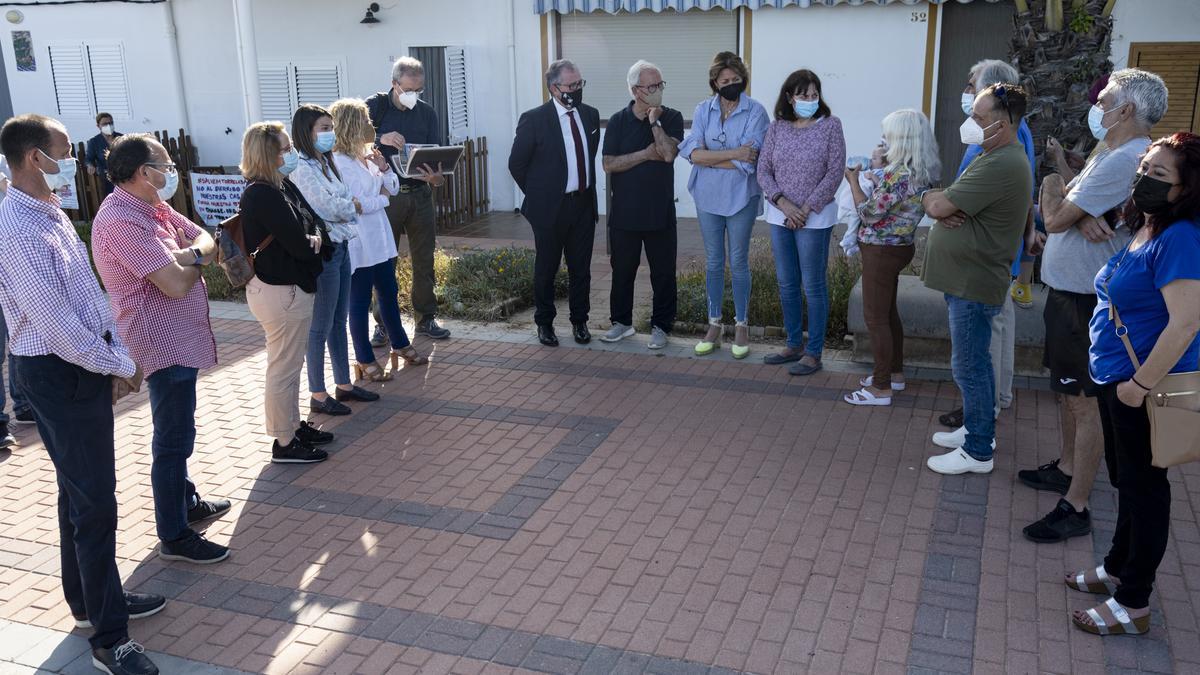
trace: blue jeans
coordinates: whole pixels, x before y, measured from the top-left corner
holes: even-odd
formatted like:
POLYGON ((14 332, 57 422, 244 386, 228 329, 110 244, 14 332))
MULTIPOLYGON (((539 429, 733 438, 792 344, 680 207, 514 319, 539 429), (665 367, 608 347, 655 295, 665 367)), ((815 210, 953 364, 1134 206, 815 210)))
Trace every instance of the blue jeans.
POLYGON ((193 533, 187 523, 187 510, 198 502, 195 485, 188 476, 187 461, 192 455, 196 433, 195 424, 197 369, 180 366, 172 366, 155 371, 147 379, 153 426, 151 482, 155 508, 157 534, 161 541, 173 541, 193 533))
MULTIPOLYGON (((6 424, 10 421, 10 417, 5 411, 6 402, 3 381, 3 368, 7 339, 7 330, 3 312, 0 312, 0 424, 6 424)), ((16 385, 13 365, 15 356, 9 355, 8 360, 8 390, 13 402, 13 416, 29 411, 29 405, 20 394, 16 385)))
POLYGON ((114 434, 111 377, 84 370, 55 356, 14 357, 17 386, 25 394, 35 416, 39 433, 57 473, 61 578, 64 594, 73 616, 87 616, 95 628, 90 641, 93 648, 109 647, 127 637, 128 614, 115 557, 117 517, 114 434))
POLYGON ((828 253, 832 228, 791 230, 786 227, 771 225, 772 243, 788 346, 792 350, 803 348, 806 354, 820 361, 823 350, 828 313, 828 296, 827 279, 828 253), (805 312, 807 316, 808 341, 802 345, 805 312))
POLYGON ((992 334, 992 320, 1001 310, 1001 305, 989 305, 946 294, 952 345, 951 366, 954 379, 962 394, 965 426, 968 432, 963 448, 971 457, 981 461, 990 460, 994 452, 991 446, 995 431, 995 377, 989 352, 992 334))
POLYGON ((398 290, 395 274, 396 257, 373 266, 355 269, 351 278, 350 293, 349 326, 357 363, 364 364, 376 362, 368 331, 368 315, 371 304, 372 289, 375 293, 377 308, 393 349, 400 350, 411 344, 403 326, 397 300, 398 290))
POLYGON ((347 245, 342 243, 337 245, 331 259, 325 262, 323 270, 318 279, 306 356, 309 390, 314 393, 325 392, 324 375, 324 356, 327 345, 333 372, 335 384, 350 384, 347 335, 348 299, 350 289, 351 269, 347 245))
POLYGON ((706 255, 706 290, 709 319, 718 319, 723 315, 726 233, 728 233, 729 260, 732 282, 732 293, 735 310, 735 322, 745 323, 751 288, 751 279, 748 256, 752 228, 758 212, 760 197, 755 195, 743 209, 731 216, 723 216, 701 211, 697 212, 706 255))

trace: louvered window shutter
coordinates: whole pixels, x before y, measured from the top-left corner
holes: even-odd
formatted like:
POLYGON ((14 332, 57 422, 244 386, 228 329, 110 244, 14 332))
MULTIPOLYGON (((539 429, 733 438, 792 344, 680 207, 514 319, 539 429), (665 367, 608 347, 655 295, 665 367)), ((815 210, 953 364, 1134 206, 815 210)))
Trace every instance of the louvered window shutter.
POLYGON ((462 141, 469 137, 471 130, 470 108, 467 63, 465 49, 461 47, 445 47, 448 122, 450 142, 454 143, 462 141))
POLYGON ((58 116, 66 118, 89 118, 95 114, 88 88, 86 63, 82 43, 59 43, 49 45, 49 52, 53 83, 54 84, 58 116))
POLYGON ((327 108, 333 102, 341 97, 341 90, 339 68, 336 64, 298 64, 293 66, 295 89, 295 104, 314 104, 327 108))
POLYGON ((117 119, 132 119, 132 113, 122 45, 117 44, 88 44, 87 48, 91 86, 97 112, 108 112, 117 119))
POLYGON ((1166 114, 1151 131, 1151 138, 1157 138, 1181 131, 1200 132, 1200 42, 1185 43, 1131 43, 1128 62, 1130 66, 1150 71, 1162 77, 1168 89, 1169 99, 1166 114))
POLYGON ((276 121, 283 122, 285 126, 289 126, 295 104, 291 85, 290 68, 287 64, 265 64, 259 63, 259 90, 263 121, 276 121))

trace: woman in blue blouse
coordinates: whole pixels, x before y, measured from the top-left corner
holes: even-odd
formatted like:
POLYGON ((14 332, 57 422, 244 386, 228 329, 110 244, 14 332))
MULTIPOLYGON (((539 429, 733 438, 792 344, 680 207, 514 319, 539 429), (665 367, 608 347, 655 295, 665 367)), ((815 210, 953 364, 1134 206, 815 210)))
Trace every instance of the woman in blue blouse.
POLYGON ((757 157, 770 122, 765 107, 744 93, 749 83, 749 72, 741 58, 731 52, 719 52, 709 70, 709 83, 714 96, 701 102, 693 114, 691 132, 680 146, 678 154, 693 164, 688 186, 695 203, 706 253, 706 288, 709 328, 704 338, 694 349, 701 356, 712 353, 720 344, 725 265, 725 240, 728 233, 730 264, 736 327, 732 354, 740 360, 749 354, 747 311, 750 293, 749 244, 754 221, 762 213, 761 190, 755 178, 757 157))
POLYGON ((1135 236, 1125 250, 1115 255, 1096 277, 1098 303, 1090 324, 1091 342, 1089 369, 1093 380, 1099 384, 1098 399, 1105 444, 1105 459, 1111 480, 1118 491, 1118 517, 1111 547, 1101 566, 1065 577, 1070 588, 1093 593, 1112 593, 1111 599, 1090 609, 1073 613, 1073 624, 1087 632, 1103 634, 1145 633, 1149 628, 1149 596, 1167 545, 1170 522, 1171 489, 1166 469, 1152 466, 1150 422, 1143 404, 1148 393, 1167 373, 1197 371, 1200 354, 1200 171, 1200 136, 1181 132, 1154 142, 1141 162, 1124 218, 1135 236), (1132 361, 1109 308, 1115 307, 1138 363, 1132 361))

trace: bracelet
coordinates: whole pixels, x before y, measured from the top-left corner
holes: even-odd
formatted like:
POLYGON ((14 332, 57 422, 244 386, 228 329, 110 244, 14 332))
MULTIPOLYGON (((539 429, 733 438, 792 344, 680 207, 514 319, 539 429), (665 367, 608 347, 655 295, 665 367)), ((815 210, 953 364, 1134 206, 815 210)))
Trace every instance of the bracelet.
POLYGON ((1145 386, 1136 380, 1136 377, 1131 375, 1130 381, 1140 388, 1144 389, 1148 394, 1151 390, 1151 388, 1145 386))

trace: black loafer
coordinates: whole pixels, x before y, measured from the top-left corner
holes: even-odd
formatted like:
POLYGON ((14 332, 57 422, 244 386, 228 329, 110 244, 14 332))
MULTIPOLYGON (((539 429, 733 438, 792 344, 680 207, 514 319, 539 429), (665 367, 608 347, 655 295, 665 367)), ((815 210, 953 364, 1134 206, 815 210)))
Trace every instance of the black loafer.
POLYGON ((333 397, 328 397, 322 401, 315 399, 310 399, 310 411, 314 413, 326 414, 333 416, 351 415, 352 409, 341 403, 333 397))
POLYGON ((555 347, 560 345, 552 325, 543 326, 539 325, 537 328, 537 336, 540 343, 545 346, 555 347))
POLYGON ((793 352, 789 353, 781 352, 770 354, 763 356, 763 363, 769 365, 779 365, 791 362, 798 362, 804 354, 800 352, 793 352))
POLYGON ((591 335, 586 323, 577 323, 573 325, 573 337, 576 343, 581 344, 585 344, 589 343, 591 339, 591 335))
POLYGON ((114 675, 158 675, 159 670, 144 653, 144 649, 140 644, 127 639, 120 643, 107 648, 92 649, 92 658, 93 664, 98 670, 114 675))
POLYGON ((805 376, 810 375, 819 371, 822 369, 822 365, 820 361, 813 363, 807 363, 800 361, 792 365, 788 370, 789 374, 795 376, 805 376))
POLYGON ((381 397, 375 393, 357 386, 353 386, 351 390, 344 390, 340 388, 335 389, 334 398, 338 401, 352 401, 371 402, 376 401, 381 397))

